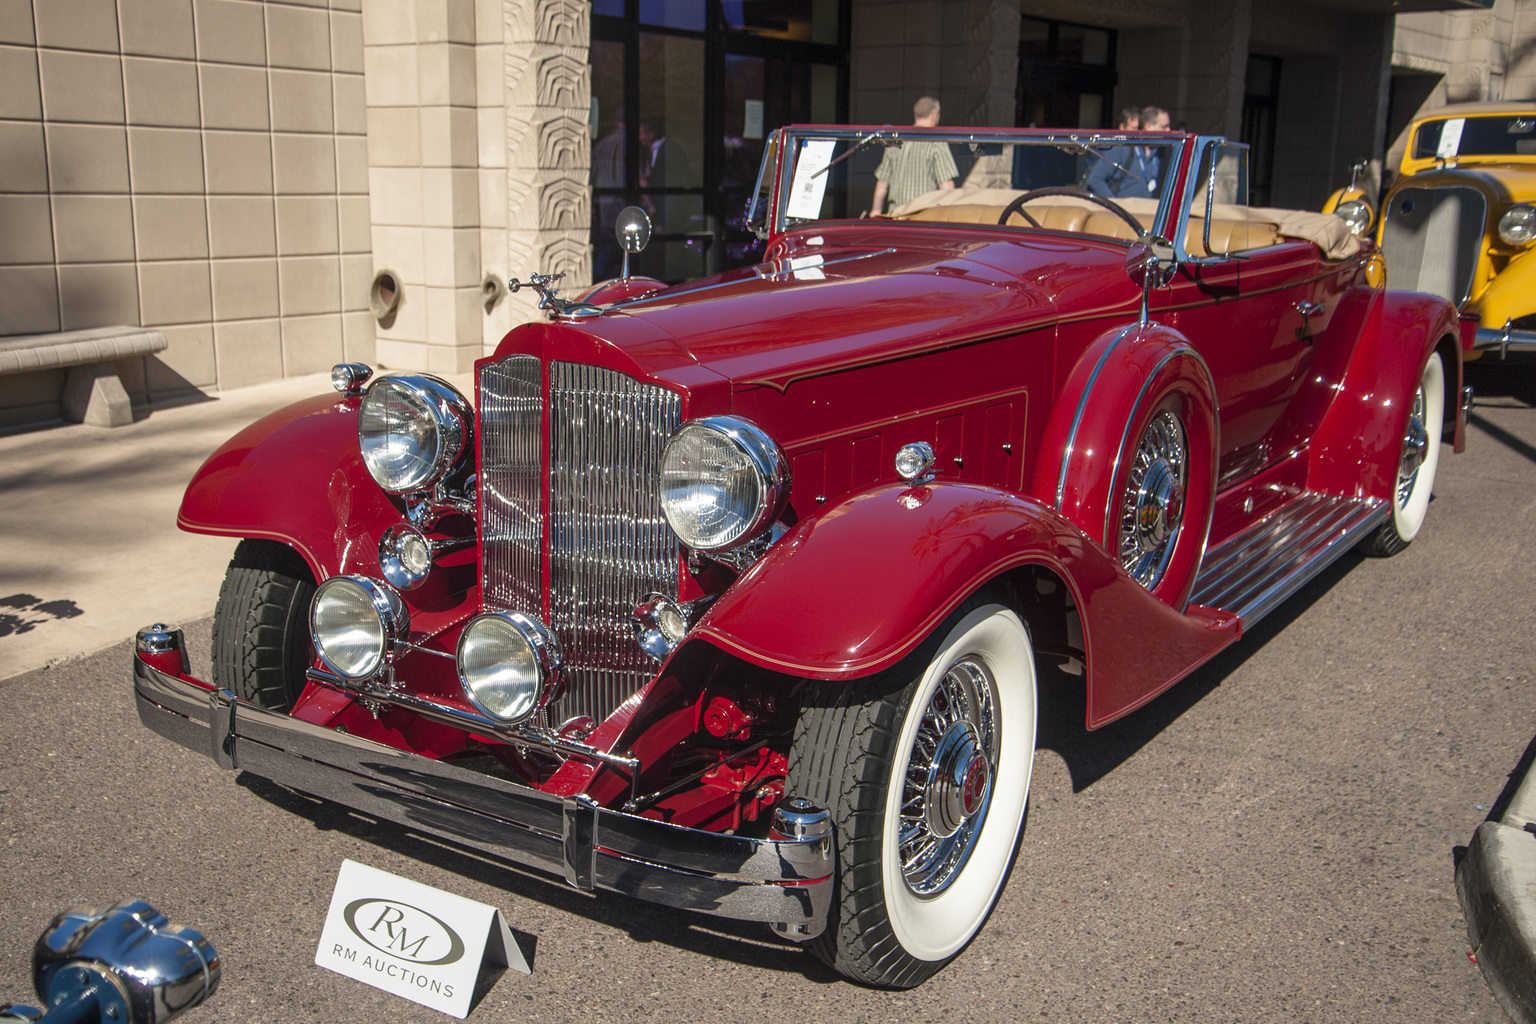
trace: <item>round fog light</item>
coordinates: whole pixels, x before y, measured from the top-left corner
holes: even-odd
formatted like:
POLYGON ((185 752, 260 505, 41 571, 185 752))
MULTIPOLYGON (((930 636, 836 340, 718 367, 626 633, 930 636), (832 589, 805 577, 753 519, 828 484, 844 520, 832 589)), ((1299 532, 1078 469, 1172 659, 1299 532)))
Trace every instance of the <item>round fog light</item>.
POLYGON ((363 577, 337 576, 324 581, 317 590, 312 603, 310 621, 313 642, 324 664, 334 672, 348 679, 361 680, 377 675, 388 659, 393 645, 409 634, 409 613, 399 596, 386 586, 363 577))
POLYGON ((914 442, 904 445, 897 453, 895 459, 895 470, 903 480, 914 481, 926 476, 930 473, 936 460, 936 456, 932 447, 927 442, 914 442))
POLYGON ((385 532, 379 545, 379 562, 382 573, 389 583, 404 590, 414 589, 424 582, 432 567, 432 547, 430 541, 416 528, 408 524, 397 524, 385 532))
POLYGON ((487 715, 504 722, 515 723, 527 718, 557 697, 560 683, 560 655, 558 644, 543 626, 535 620, 517 613, 488 613, 475 617, 464 629, 459 639, 456 660, 462 686, 472 704, 487 715))

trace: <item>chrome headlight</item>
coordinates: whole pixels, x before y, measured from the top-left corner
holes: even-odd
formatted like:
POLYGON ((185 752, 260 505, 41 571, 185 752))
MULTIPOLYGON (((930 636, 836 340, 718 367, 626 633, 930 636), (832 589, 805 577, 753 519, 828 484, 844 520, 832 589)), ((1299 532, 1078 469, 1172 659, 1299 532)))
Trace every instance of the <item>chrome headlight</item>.
POLYGON ((486 613, 471 620, 462 631, 457 650, 456 661, 461 683, 469 700, 486 715, 510 724, 522 721, 558 697, 561 684, 559 645, 539 621, 517 613, 486 613))
POLYGON ((450 472, 470 446, 473 415, 466 399, 445 382, 426 376, 398 376, 379 379, 369 389, 360 406, 358 424, 359 444, 367 469, 383 489, 393 494, 427 491, 450 472))
POLYGON ((1369 204, 1362 200, 1348 200, 1336 206, 1335 214, 1343 219, 1351 232, 1357 236, 1364 237, 1370 230, 1374 220, 1374 212, 1369 204))
POLYGON ((409 613, 399 595, 385 585, 363 577, 335 576, 320 585, 313 600, 310 617, 311 634, 316 650, 327 667, 345 678, 359 680, 375 677, 388 661, 394 646, 409 635, 409 613))
POLYGON ((767 435, 750 422, 734 417, 705 417, 683 425, 668 442, 662 458, 661 504, 668 522, 686 546, 701 550, 726 549, 755 536, 772 523, 788 493, 789 471, 783 453, 767 435))
POLYGON ((1502 215, 1498 223, 1497 232, 1501 241, 1510 246, 1525 246, 1536 236, 1536 208, 1525 204, 1520 204, 1511 207, 1502 215))

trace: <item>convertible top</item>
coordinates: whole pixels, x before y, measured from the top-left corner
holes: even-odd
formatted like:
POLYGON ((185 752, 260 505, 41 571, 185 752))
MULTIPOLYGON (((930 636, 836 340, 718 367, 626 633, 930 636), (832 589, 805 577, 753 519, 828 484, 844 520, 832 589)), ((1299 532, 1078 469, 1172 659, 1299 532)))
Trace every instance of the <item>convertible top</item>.
MULTIPOLYGON (((1317 246, 1327 260, 1348 259, 1359 251, 1360 242, 1339 216, 1308 211, 1217 204, 1213 208, 1213 239, 1230 236, 1232 228, 1242 225, 1250 237, 1269 235, 1308 241, 1317 246)), ((954 211, 957 220, 995 224, 1005 207, 1024 192, 1016 189, 964 187, 926 192, 889 213, 895 219, 942 220, 944 216, 922 215, 924 211, 960 207, 968 209, 954 211)), ((1061 207, 1106 213, 1104 206, 1072 196, 1050 195, 1031 200, 1029 207, 1061 207)), ((1127 198, 1114 201, 1145 227, 1150 225, 1156 215, 1158 200, 1149 198, 1127 198)), ((1109 218, 1093 218, 1093 232, 1129 239, 1128 228, 1110 213, 1109 218)), ((1082 226, 1046 223, 1051 229, 1084 230, 1082 226)), ((1191 237, 1195 236, 1199 218, 1192 218, 1191 237)))

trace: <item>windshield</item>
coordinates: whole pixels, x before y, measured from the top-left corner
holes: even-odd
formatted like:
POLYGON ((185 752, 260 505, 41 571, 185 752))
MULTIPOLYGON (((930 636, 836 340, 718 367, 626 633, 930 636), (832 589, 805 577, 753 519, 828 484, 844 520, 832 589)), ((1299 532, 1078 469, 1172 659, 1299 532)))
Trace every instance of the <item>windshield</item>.
POLYGON ((1418 129, 1414 144, 1413 159, 1450 159, 1479 156, 1536 156, 1536 113, 1457 117, 1424 122, 1418 129))
MULTIPOLYGON (((953 223, 997 224, 1006 212, 1009 226, 1067 230, 1128 240, 1165 222, 1169 178, 1178 167, 1185 136, 1105 132, 947 131, 940 129, 871 129, 789 128, 779 140, 786 156, 778 169, 777 203, 768 222, 773 230, 785 230, 818 220, 871 217, 953 223), (1025 205, 1012 202, 1031 193, 1025 205)), ((764 193, 773 175, 764 174, 764 193)))

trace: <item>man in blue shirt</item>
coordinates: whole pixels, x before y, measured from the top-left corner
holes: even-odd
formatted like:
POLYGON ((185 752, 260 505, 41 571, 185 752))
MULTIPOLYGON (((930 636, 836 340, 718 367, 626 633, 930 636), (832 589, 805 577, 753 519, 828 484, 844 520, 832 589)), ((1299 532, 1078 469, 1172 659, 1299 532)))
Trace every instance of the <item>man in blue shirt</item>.
MULTIPOLYGON (((1132 145, 1114 147, 1103 153, 1087 176, 1086 185, 1091 192, 1109 198, 1160 197, 1167 151, 1164 147, 1132 145)), ((1168 131, 1170 123, 1168 112, 1158 107, 1147 107, 1141 113, 1142 131, 1168 131)))

